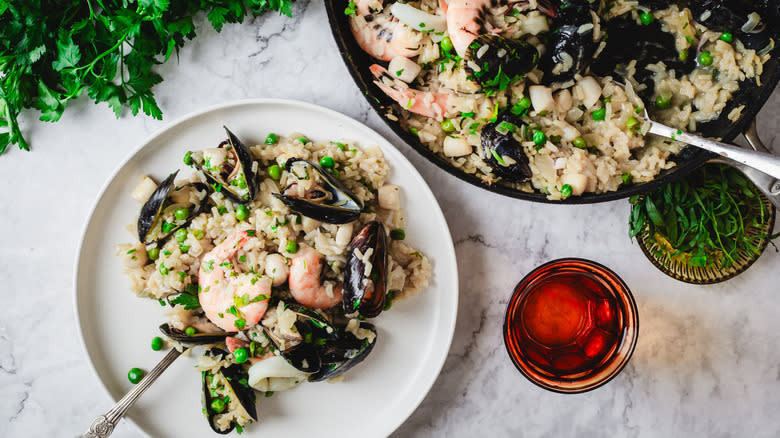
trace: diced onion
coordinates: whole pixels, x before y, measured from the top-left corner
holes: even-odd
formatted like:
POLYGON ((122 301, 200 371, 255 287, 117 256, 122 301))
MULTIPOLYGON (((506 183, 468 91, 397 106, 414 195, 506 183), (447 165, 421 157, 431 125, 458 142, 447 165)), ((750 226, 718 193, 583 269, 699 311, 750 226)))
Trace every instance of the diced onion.
POLYGON ((578 34, 583 34, 587 32, 592 30, 594 27, 593 23, 587 23, 580 26, 577 31, 578 34))
POLYGON ((426 32, 444 32, 447 28, 445 17, 438 15, 433 15, 422 11, 414 7, 404 3, 396 2, 390 8, 392 15, 396 17, 399 21, 416 30, 426 32))
POLYGON ((477 51, 476 56, 477 59, 481 59, 487 51, 488 51, 489 47, 487 44, 483 44, 477 51))
POLYGON ((761 23, 761 16, 755 12, 751 12, 748 16, 746 23, 741 27, 742 32, 749 33, 755 30, 757 26, 761 23))

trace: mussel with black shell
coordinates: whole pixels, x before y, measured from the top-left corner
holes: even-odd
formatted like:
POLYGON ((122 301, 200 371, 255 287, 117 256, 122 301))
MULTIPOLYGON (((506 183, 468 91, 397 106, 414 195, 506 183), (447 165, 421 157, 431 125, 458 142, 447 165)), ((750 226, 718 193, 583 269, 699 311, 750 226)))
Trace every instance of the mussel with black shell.
POLYGON ((309 218, 332 224, 341 224, 351 222, 359 218, 364 204, 339 181, 323 168, 311 162, 298 158, 290 158, 285 164, 285 170, 291 174, 286 187, 278 194, 273 194, 279 199, 290 209, 309 218))
POLYGON ((137 222, 138 240, 146 245, 155 243, 160 244, 164 243, 176 230, 185 226, 207 207, 209 190, 208 186, 200 182, 189 183, 181 187, 174 187, 174 181, 178 170, 164 180, 156 189, 142 207, 137 222))
POLYGON ((522 126, 522 120, 518 117, 508 112, 499 116, 495 122, 484 126, 481 133, 481 146, 483 154, 483 160, 491 167, 494 174, 509 182, 522 182, 527 180, 533 175, 529 165, 529 160, 522 146, 514 137, 514 132, 522 126))
POLYGON ((314 382, 321 381, 333 378, 343 374, 364 360, 373 349, 376 343, 377 333, 375 326, 367 322, 360 322, 357 330, 371 332, 371 336, 359 338, 349 331, 340 329, 337 333, 335 339, 322 346, 321 351, 321 355, 322 365, 319 371, 309 376, 309 381, 314 382))
POLYGON ((466 69, 472 79, 480 85, 487 92, 506 89, 509 84, 520 79, 534 68, 538 61, 539 55, 537 50, 534 46, 523 40, 511 40, 495 35, 486 34, 479 36, 469 45, 466 56, 466 69))
POLYGON ((292 366, 299 370, 310 374, 308 381, 320 381, 335 377, 345 372, 365 359, 375 344, 376 330, 372 324, 361 322, 357 331, 366 334, 360 339, 351 332, 333 325, 320 313, 295 303, 288 303, 285 307, 285 311, 295 312, 296 318, 294 325, 297 339, 293 344, 281 334, 264 326, 265 333, 281 354, 292 366))
POLYGON ((206 178, 216 190, 235 201, 241 203, 253 201, 256 193, 256 164, 248 147, 234 134, 228 128, 224 127, 228 137, 216 147, 197 152, 188 152, 184 162, 190 161, 206 178))
POLYGON ((282 356, 294 367, 300 371, 307 373, 317 372, 321 366, 321 362, 316 344, 319 339, 328 335, 326 328, 330 328, 330 333, 334 331, 328 322, 319 314, 296 303, 291 302, 284 305, 284 312, 290 311, 294 312, 296 318, 292 326, 283 328, 278 325, 270 328, 265 325, 262 326, 265 334, 282 356))
POLYGON ((630 14, 625 14, 607 21, 604 27, 605 31, 613 37, 607 38, 607 43, 605 48, 591 66, 591 71, 600 76, 605 76, 625 74, 624 66, 629 64, 632 60, 636 60, 634 79, 647 87, 639 94, 649 100, 655 94, 655 85, 652 71, 645 69, 647 65, 664 62, 668 70, 673 70, 680 76, 690 73, 696 66, 695 54, 681 57, 676 48, 674 35, 664 31, 657 20, 647 25, 639 25, 630 14))
POLYGON ((778 18, 780 8, 776 0, 691 0, 689 6, 694 19, 701 24, 714 31, 730 32, 748 48, 756 51, 771 50, 775 43, 772 39, 767 24, 767 18, 778 18))
POLYGON ((543 82, 547 84, 564 82, 572 80, 576 74, 581 73, 590 65, 599 42, 594 40, 594 31, 596 24, 591 11, 598 6, 599 2, 591 2, 587 0, 540 0, 539 5, 541 10, 552 17, 549 39, 544 55, 540 58, 540 68, 544 73, 543 82))
MULTIPOLYGON (((235 429, 238 425, 243 426, 253 420, 257 421, 256 402, 256 393, 248 384, 248 374, 245 368, 237 363, 229 366, 220 368, 217 372, 202 371, 202 396, 203 410, 212 429, 219 434, 226 434, 235 429), (231 416, 225 416, 226 413, 237 411, 241 423, 231 416)), ((218 348, 213 348, 206 351, 205 355, 215 358, 227 358, 230 353, 218 348)))
POLYGON ((344 282, 342 291, 344 312, 349 315, 356 312, 365 317, 376 317, 382 312, 385 303, 387 280, 388 248, 387 235, 384 225, 378 221, 372 221, 365 225, 352 240, 347 249, 347 262, 344 275, 344 282))

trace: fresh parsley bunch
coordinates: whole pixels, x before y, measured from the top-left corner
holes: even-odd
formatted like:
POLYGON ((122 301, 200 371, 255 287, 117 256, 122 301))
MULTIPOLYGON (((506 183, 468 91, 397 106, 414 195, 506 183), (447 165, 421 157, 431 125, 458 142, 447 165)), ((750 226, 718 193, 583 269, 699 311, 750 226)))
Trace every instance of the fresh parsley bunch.
POLYGON ((248 12, 256 16, 271 10, 291 16, 291 0, 55 0, 0 0, 0 155, 9 145, 17 144, 20 149, 29 150, 29 145, 22 135, 17 118, 23 108, 35 108, 41 111, 40 120, 52 122, 59 120, 69 101, 86 93, 96 103, 106 102, 119 118, 123 107, 128 107, 134 116, 140 111, 157 119, 162 119, 162 112, 155 101, 152 89, 163 78, 152 70, 154 66, 165 62, 184 45, 185 40, 196 37, 192 18, 202 10, 216 31, 220 31, 225 23, 241 23, 248 12))

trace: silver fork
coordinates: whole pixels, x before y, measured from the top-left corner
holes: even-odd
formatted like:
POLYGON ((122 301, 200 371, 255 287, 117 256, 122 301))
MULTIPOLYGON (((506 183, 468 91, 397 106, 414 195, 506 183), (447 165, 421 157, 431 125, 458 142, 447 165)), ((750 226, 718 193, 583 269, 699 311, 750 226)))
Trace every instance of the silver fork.
POLYGON ((125 414, 130 407, 132 407, 137 400, 155 381, 181 354, 179 351, 173 348, 138 384, 112 407, 109 411, 95 419, 90 426, 88 431, 79 437, 82 438, 103 438, 107 437, 112 433, 118 422, 125 414))

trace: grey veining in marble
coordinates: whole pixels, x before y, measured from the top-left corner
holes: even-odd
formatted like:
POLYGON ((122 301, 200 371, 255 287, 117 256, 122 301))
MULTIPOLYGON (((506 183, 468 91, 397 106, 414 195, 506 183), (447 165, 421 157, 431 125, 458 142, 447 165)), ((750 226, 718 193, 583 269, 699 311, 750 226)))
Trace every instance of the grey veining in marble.
MULTIPOLYGON (((188 112, 217 103, 246 97, 282 97, 310 101, 348 114, 384 134, 416 165, 435 193, 448 219, 456 245, 461 285, 458 321, 453 344, 441 375, 420 407, 393 436, 400 437, 425 436, 632 437, 678 436, 737 437, 780 437, 780 254, 771 248, 748 272, 722 285, 699 287, 675 282, 656 271, 627 236, 627 201, 572 208, 515 201, 476 189, 437 169, 397 138, 369 108, 341 62, 320 1, 297 0, 292 19, 270 15, 227 27, 218 35, 199 19, 197 39, 188 43, 178 59, 158 68, 166 80, 155 89, 166 121, 126 115, 118 121, 104 104, 96 106, 85 99, 77 100, 57 124, 38 123, 36 113, 25 113, 21 122, 35 153, 13 150, 0 159, 4 183, 0 198, 0 276, 2 283, 0 313, 0 437, 48 437, 76 435, 111 404, 90 371, 78 341, 72 303, 73 262, 84 221, 102 185, 131 149, 149 134, 188 112), (568 255, 594 259, 614 269, 631 286, 639 305, 640 335, 634 357, 621 375, 604 387, 583 395, 567 396, 543 391, 521 377, 509 360, 500 337, 503 314, 512 286, 529 270, 547 260, 568 255)), ((760 132, 769 147, 780 153, 780 92, 776 92, 759 117, 760 132)), ((114 437, 133 438, 141 435, 130 424, 121 424, 114 437)))

